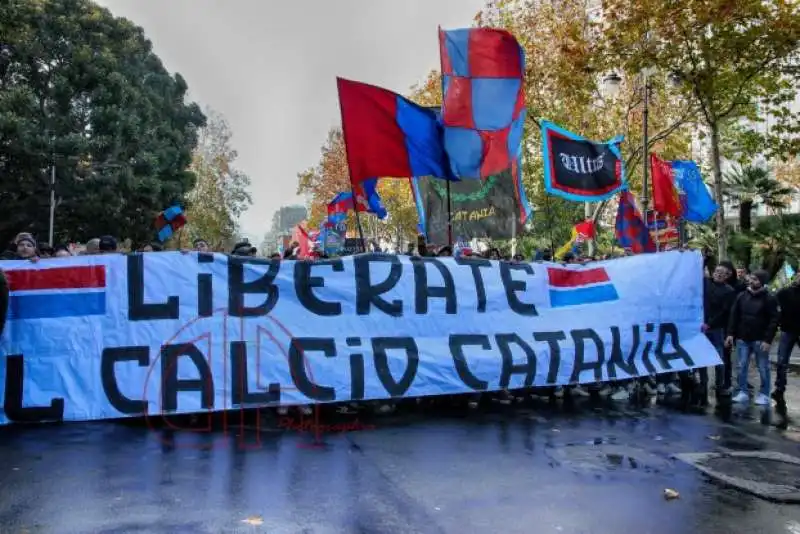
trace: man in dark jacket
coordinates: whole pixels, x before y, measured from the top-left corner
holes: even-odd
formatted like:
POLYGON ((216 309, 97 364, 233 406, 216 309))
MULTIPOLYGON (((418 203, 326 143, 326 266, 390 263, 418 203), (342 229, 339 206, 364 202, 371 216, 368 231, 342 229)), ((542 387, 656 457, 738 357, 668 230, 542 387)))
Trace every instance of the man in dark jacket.
MULTIPOLYGON (((731 373, 730 359, 725 360, 724 353, 725 332, 727 328, 733 303, 736 298, 736 292, 727 282, 729 271, 725 265, 716 265, 711 278, 704 279, 704 332, 723 360, 723 364, 715 367, 715 379, 716 393, 718 397, 727 393, 731 385, 731 373)), ((707 368, 700 369, 701 385, 703 392, 700 402, 705 405, 707 401, 706 394, 708 382, 708 375, 707 368)))
POLYGON ((750 356, 754 354, 761 381, 761 389, 755 400, 756 405, 769 405, 770 381, 770 371, 769 350, 776 333, 778 324, 778 306, 777 299, 771 295, 766 287, 770 277, 766 271, 757 271, 750 275, 748 289, 740 293, 733 305, 728 326, 728 337, 725 344, 731 346, 735 339, 738 361, 738 384, 739 392, 732 401, 739 403, 749 402, 747 381, 750 356))
POLYGON ((780 311, 780 320, 781 334, 778 351, 778 363, 776 372, 775 391, 772 397, 779 402, 783 402, 787 378, 787 370, 791 353, 795 346, 800 345, 800 275, 796 275, 791 285, 777 292, 777 299, 780 311))

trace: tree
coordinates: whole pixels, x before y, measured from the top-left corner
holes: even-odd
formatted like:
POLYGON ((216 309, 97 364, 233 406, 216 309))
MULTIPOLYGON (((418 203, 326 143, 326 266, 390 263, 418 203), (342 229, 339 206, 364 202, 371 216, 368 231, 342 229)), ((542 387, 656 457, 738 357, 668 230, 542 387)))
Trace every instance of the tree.
MULTIPOLYGON (((784 186, 770 175, 770 171, 762 167, 752 166, 740 167, 735 168, 724 175, 725 197, 734 202, 734 206, 738 207, 740 230, 748 237, 752 228, 752 211, 757 205, 762 204, 771 209, 783 209, 787 204, 788 197, 793 193, 792 189, 784 186)), ((745 265, 749 266, 752 259, 752 247, 749 245, 745 247, 743 260, 745 265)))
MULTIPOLYGON (((326 143, 323 147, 320 162, 316 166, 298 174, 298 194, 306 194, 309 198, 308 226, 312 228, 317 228, 327 215, 327 205, 338 192, 350 192, 351 188, 343 137, 340 128, 332 128, 329 133, 326 143)), ((365 238, 376 238, 394 242, 411 239, 416 234, 417 214, 408 180, 400 178, 385 178, 378 181, 378 192, 389 214, 387 222, 378 221, 374 215, 363 213, 359 214, 365 238)), ((351 214, 348 218, 348 231, 356 232, 356 217, 351 214)))
POLYGON ((800 216, 795 215, 782 215, 764 218, 757 223, 754 231, 753 242, 760 258, 761 268, 767 270, 772 279, 786 260, 796 265, 800 257, 800 216))
POLYGON ((140 28, 87 0, 10 0, 3 3, 0 31, 5 49, 0 70, 0 166, 1 183, 0 208, 6 214, 0 226, 0 238, 7 240, 22 229, 46 237, 49 217, 49 167, 55 162, 58 203, 55 228, 57 238, 83 240, 107 233, 140 241, 152 238, 154 217, 172 202, 180 201, 193 185, 195 178, 188 169, 197 139, 197 129, 205 124, 205 117, 196 104, 185 104, 187 86, 182 76, 168 74, 140 28))
POLYGON ((198 144, 194 152, 192 163, 190 168, 197 178, 195 186, 187 196, 187 219, 186 232, 181 232, 181 246, 186 246, 193 240, 199 238, 205 239, 212 247, 230 248, 237 235, 237 220, 252 202, 248 189, 250 185, 250 177, 233 166, 238 154, 231 146, 232 131, 223 116, 211 110, 207 110, 208 123, 200 132, 198 144))
POLYGON ((332 128, 329 132, 326 142, 323 146, 320 161, 317 165, 298 174, 298 195, 306 195, 310 196, 309 207, 309 225, 318 226, 327 215, 327 205, 337 193, 351 190, 347 161, 343 136, 340 128, 332 128))
MULTIPOLYGON (((702 0, 694 2, 665 2, 658 0, 605 0, 604 9, 607 30, 603 32, 602 42, 607 65, 620 65, 626 70, 635 72, 647 67, 674 74, 680 82, 683 93, 694 101, 700 109, 699 119, 708 130, 716 201, 721 207, 717 212, 716 224, 719 235, 718 249, 720 258, 727 258, 727 231, 722 206, 724 186, 721 164, 721 132, 725 125, 747 118, 757 105, 762 115, 770 114, 789 124, 792 118, 787 106, 789 97, 795 88, 792 62, 797 56, 800 33, 800 6, 795 2, 751 0, 702 0)), ((787 126, 775 131, 791 133, 794 128, 787 126)))
MULTIPOLYGON (((583 205, 546 194, 542 178, 543 168, 538 118, 545 118, 593 140, 606 140, 623 133, 625 137, 622 149, 626 162, 626 174, 632 189, 641 189, 642 135, 642 88, 635 72, 615 70, 623 75, 619 97, 609 98, 602 89, 602 82, 608 70, 601 53, 602 22, 583 0, 565 0, 557 3, 522 0, 504 0, 491 4, 476 17, 477 25, 500 26, 513 33, 526 51, 526 102, 528 111, 525 140, 526 146, 523 179, 536 215, 533 224, 538 246, 559 247, 569 238, 572 226, 588 215, 598 222, 604 220, 606 202, 596 204, 585 210, 583 205)), ((654 77, 651 81, 649 95, 649 120, 650 136, 648 149, 657 151, 666 157, 678 156, 685 158, 690 146, 691 124, 695 111, 691 103, 670 88, 663 77, 654 77)))

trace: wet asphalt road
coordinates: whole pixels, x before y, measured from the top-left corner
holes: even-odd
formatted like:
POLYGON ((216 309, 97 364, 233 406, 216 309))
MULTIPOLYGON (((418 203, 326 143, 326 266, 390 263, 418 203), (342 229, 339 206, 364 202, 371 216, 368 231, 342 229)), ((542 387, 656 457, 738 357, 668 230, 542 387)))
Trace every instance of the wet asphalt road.
MULTIPOLYGON (((609 533, 800 533, 800 505, 774 504, 716 484, 687 465, 670 458, 675 453, 723 450, 773 450, 800 456, 800 432, 760 424, 760 411, 753 408, 724 416, 687 414, 673 408, 653 405, 638 408, 584 400, 572 404, 540 402, 513 407, 491 407, 469 415, 466 409, 437 414, 413 413, 361 419, 374 427, 356 432, 322 434, 323 446, 314 446, 312 434, 266 426, 257 433, 254 428, 188 432, 149 428, 144 423, 100 423, 0 429, 0 533, 214 533, 255 532, 284 533, 609 533), (667 487, 680 492, 680 499, 667 501, 662 494, 667 487)), ((800 390, 800 379, 792 377, 794 391, 800 390)))

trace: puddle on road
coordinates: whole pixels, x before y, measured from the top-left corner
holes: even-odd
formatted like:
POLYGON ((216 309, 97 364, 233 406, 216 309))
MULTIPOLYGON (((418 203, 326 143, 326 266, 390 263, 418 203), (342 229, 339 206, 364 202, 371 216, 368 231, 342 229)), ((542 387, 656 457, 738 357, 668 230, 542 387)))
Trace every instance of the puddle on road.
POLYGON ((667 459, 638 448, 608 443, 584 444, 568 446, 548 451, 553 467, 564 467, 574 471, 597 474, 604 473, 626 473, 658 474, 670 467, 671 462, 667 459))

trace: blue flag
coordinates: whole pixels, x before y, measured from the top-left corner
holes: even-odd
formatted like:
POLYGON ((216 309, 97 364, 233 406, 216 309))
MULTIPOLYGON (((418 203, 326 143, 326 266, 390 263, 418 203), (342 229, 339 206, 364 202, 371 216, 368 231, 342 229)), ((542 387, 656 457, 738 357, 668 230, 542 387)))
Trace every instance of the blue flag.
POLYGON ((689 222, 700 223, 706 222, 714 215, 718 208, 701 176, 699 167, 695 161, 688 161, 676 160, 671 162, 675 184, 685 197, 684 219, 689 222))
POLYGON ((377 191, 377 178, 370 178, 362 182, 364 196, 368 206, 368 212, 374 213, 380 220, 385 219, 388 213, 377 191))

